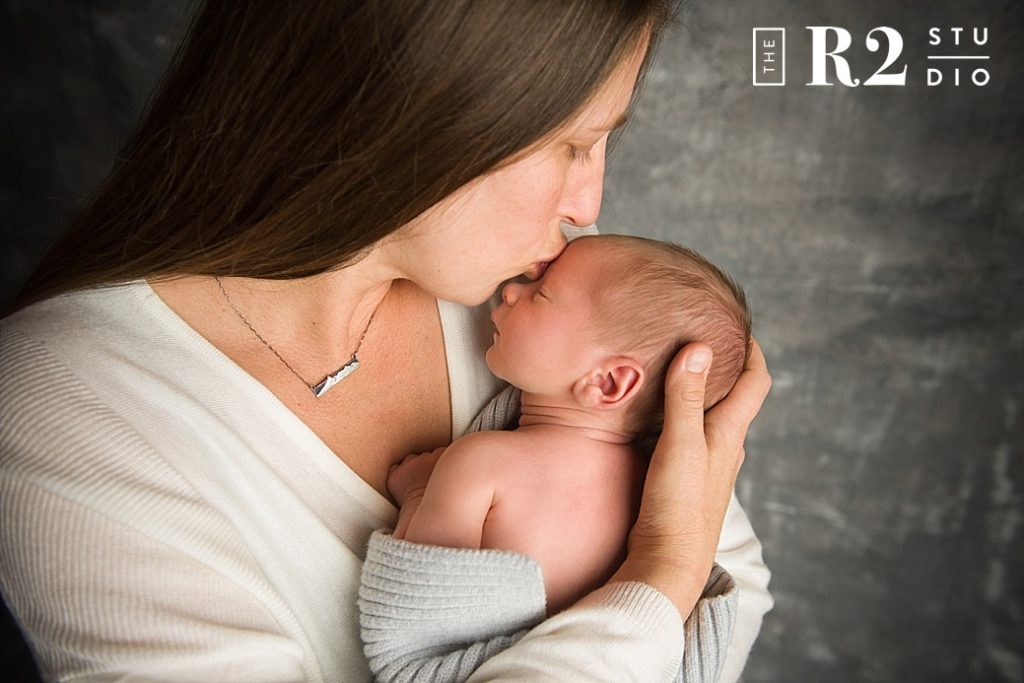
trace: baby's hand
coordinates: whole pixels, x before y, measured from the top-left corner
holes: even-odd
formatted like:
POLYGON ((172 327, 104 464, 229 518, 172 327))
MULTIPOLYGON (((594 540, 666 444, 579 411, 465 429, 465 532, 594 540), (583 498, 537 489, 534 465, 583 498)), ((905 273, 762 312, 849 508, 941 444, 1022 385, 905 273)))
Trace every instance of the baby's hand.
POLYGON ((422 497, 431 474, 442 453, 447 449, 446 445, 433 450, 416 454, 409 454, 399 463, 391 467, 388 474, 386 483, 389 492, 400 508, 405 507, 413 498, 418 499, 422 497))

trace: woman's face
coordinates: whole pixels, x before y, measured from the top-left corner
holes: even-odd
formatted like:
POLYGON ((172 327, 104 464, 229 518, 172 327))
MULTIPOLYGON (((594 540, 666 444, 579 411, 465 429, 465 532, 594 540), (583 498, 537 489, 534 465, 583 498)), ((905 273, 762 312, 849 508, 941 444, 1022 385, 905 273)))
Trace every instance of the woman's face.
POLYGON ((606 145, 609 132, 623 123, 646 49, 646 41, 616 70, 591 101, 564 129, 520 158, 464 186, 406 226, 381 248, 386 249, 403 277, 412 280, 435 297, 474 306, 487 300, 502 282, 523 274, 535 280, 566 245, 559 224, 563 222, 582 227, 596 223, 601 204, 606 145))

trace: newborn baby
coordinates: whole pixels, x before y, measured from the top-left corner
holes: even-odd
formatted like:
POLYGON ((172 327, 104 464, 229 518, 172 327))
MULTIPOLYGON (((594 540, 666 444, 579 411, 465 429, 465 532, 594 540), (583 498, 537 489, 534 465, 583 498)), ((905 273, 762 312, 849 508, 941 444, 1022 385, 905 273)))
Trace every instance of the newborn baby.
POLYGON ((392 471, 387 485, 402 509, 393 537, 415 543, 457 548, 506 550, 527 555, 540 564, 549 614, 560 611, 605 582, 624 559, 626 538, 637 513, 645 472, 644 442, 653 443, 663 421, 664 378, 671 358, 686 344, 697 340, 709 344, 715 354, 706 387, 705 409, 725 397, 742 371, 749 352, 751 319, 742 291, 728 276, 691 250, 648 239, 604 234, 574 240, 538 281, 509 284, 502 291, 502 304, 491 314, 496 330, 485 359, 493 372, 521 390, 521 416, 516 431, 480 431, 461 437, 444 450, 410 456, 392 471), (424 489, 421 474, 438 459, 424 489))

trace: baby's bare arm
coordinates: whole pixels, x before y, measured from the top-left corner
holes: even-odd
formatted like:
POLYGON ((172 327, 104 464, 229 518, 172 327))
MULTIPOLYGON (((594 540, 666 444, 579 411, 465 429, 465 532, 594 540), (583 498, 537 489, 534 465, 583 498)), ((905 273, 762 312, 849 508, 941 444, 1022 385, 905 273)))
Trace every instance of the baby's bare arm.
POLYGON ((421 499, 410 515, 401 515, 408 519, 403 538, 409 542, 458 548, 480 548, 484 523, 494 501, 495 487, 502 464, 508 460, 500 455, 505 449, 505 434, 498 432, 480 432, 460 438, 445 450, 434 468, 421 499))
POLYGON ((390 468, 386 481, 388 490, 399 509, 399 516, 392 536, 397 539, 404 539, 410 521, 422 498, 432 472, 438 460, 447 447, 440 447, 431 451, 409 454, 399 463, 390 468))

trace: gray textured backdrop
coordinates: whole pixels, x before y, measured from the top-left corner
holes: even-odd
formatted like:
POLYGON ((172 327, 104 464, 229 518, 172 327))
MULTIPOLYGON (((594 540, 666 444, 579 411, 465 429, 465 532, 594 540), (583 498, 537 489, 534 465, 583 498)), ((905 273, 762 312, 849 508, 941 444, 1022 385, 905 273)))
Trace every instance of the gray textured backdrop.
MULTIPOLYGON (((753 651, 745 681, 1024 681, 1024 302, 1024 148, 1022 58, 1024 4, 1018 1, 852 2, 841 0, 775 2, 697 0, 688 3, 681 28, 666 40, 634 120, 610 162, 602 227, 687 242, 727 268, 745 285, 755 310, 755 328, 775 377, 774 392, 752 431, 738 491, 765 546, 777 602, 753 651), (862 80, 882 63, 862 43, 867 29, 884 24, 902 31, 909 83, 905 88, 809 87, 807 25, 840 25, 854 33, 851 65, 862 80), (941 87, 923 83, 928 54, 955 54, 948 31, 941 47, 928 46, 929 27, 988 27, 986 46, 961 45, 960 54, 988 54, 989 85, 953 87, 950 61, 941 87), (788 85, 780 89, 751 86, 751 29, 756 26, 787 27, 788 85)), ((101 179, 141 109, 183 27, 184 1, 7 2, 0 7, 3 149, 0 189, 3 273, 0 300, 9 297, 44 244, 65 223, 77 201, 101 179)))

